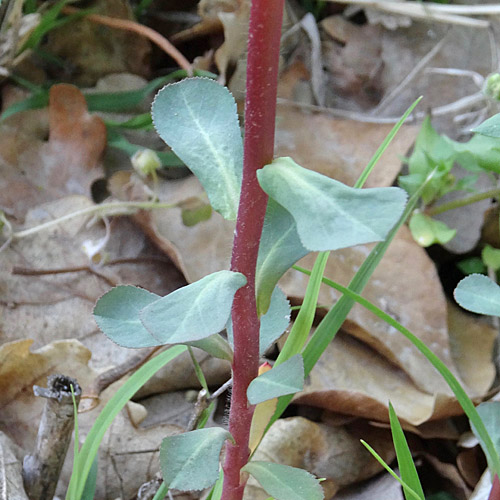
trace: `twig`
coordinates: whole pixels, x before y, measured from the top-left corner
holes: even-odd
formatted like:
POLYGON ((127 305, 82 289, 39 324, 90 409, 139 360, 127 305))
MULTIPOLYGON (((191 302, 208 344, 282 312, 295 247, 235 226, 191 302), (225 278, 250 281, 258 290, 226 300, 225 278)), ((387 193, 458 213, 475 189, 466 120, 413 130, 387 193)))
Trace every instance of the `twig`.
MULTIPOLYGON (((193 73, 193 67, 180 51, 170 42, 164 37, 156 31, 148 27, 134 21, 124 19, 120 19, 97 14, 87 14, 86 17, 90 21, 110 27, 134 32, 149 39, 177 62, 177 64, 187 72, 190 77, 193 73)), ((65 14, 71 14, 80 12, 80 10, 74 7, 66 6, 61 10, 65 14)))
POLYGON ((74 425, 74 411, 71 390, 72 384, 77 406, 81 395, 81 389, 76 380, 63 375, 50 375, 48 379, 48 388, 33 387, 34 395, 47 398, 40 423, 34 452, 23 459, 23 477, 25 488, 30 500, 47 500, 53 498, 61 470, 71 438, 74 425))
POLYGON ((382 1, 374 0, 326 0, 339 3, 353 4, 375 8, 386 12, 408 16, 413 18, 450 24, 462 25, 479 28, 490 28, 489 21, 476 19, 464 16, 463 14, 474 15, 498 15, 500 12, 500 5, 482 6, 460 6, 442 5, 430 3, 423 4, 419 1, 396 2, 387 0, 382 1), (452 7, 461 7, 461 9, 452 9, 452 7))
POLYGON ((99 397, 102 391, 110 385, 120 379, 127 374, 143 365, 150 357, 164 346, 159 346, 144 350, 129 358, 124 362, 119 365, 108 370, 98 375, 89 389, 82 397, 82 399, 90 399, 94 401, 89 407, 85 407, 84 411, 86 412, 91 410, 97 406, 99 402, 99 397))

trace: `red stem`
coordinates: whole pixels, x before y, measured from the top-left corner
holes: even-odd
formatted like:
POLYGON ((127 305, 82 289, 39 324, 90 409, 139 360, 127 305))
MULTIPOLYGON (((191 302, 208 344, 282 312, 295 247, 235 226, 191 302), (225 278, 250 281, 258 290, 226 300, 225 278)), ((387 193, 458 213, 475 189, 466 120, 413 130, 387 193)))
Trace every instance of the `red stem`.
POLYGON ((224 469, 224 484, 221 500, 241 500, 246 481, 240 479, 240 470, 247 463, 249 456, 248 448, 250 427, 254 408, 248 404, 246 393, 249 384, 257 376, 259 360, 259 331, 260 323, 257 313, 255 291, 255 271, 258 251, 267 202, 267 197, 258 184, 256 171, 273 160, 279 52, 284 0, 252 0, 249 29, 245 112, 244 162, 241 194, 233 247, 231 270, 245 274, 248 284, 236 293, 232 310, 234 357, 232 368, 233 374, 233 385, 228 429, 237 443, 228 445, 224 469))
POLYGON ((499 480, 498 475, 495 474, 493 482, 492 488, 489 495, 488 500, 500 500, 500 484, 499 480))

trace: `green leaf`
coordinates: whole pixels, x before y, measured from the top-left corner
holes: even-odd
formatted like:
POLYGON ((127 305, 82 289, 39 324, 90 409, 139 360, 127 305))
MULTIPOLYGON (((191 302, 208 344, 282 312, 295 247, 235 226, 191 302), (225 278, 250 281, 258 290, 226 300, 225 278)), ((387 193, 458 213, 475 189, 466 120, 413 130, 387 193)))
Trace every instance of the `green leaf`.
POLYGON ((500 114, 496 114, 490 118, 485 121, 473 130, 472 131, 489 137, 500 138, 500 114))
POLYGON ((135 348, 158 346, 164 344, 154 336, 141 324, 139 313, 143 308, 160 299, 160 296, 137 287, 126 285, 113 288, 98 300, 93 312, 95 321, 103 333, 111 340, 122 347, 135 348))
POLYGON ((78 456, 78 470, 73 472, 68 489, 68 491, 74 492, 75 498, 81 498, 82 494, 93 463, 97 455, 98 449, 106 431, 109 427, 116 416, 130 399, 155 373, 169 362, 186 350, 185 346, 175 346, 161 353, 147 362, 141 367, 122 385, 108 402, 95 421, 84 442, 78 456))
MULTIPOLYGON (((496 401, 482 402, 476 409, 492 441, 497 454, 500 454, 500 402, 496 401)), ((487 457, 489 458, 488 449, 472 421, 470 421, 472 430, 479 441, 487 457)), ((494 471, 494 465, 488 461, 488 464, 491 471, 494 471)))
POLYGON ((411 488, 413 492, 417 493, 421 500, 425 499, 421 484, 415 466, 410 450, 395 411, 391 403, 389 401, 389 411, 391 431, 401 477, 406 486, 402 486, 406 500, 410 500, 414 497, 407 491, 407 487, 411 488))
POLYGON ((279 158, 257 172, 259 181, 265 192, 291 213, 296 222, 299 236, 304 247, 314 251, 333 250, 384 239, 403 211, 407 197, 405 192, 398 188, 383 188, 361 189, 352 188, 323 175, 299 166, 290 158, 279 158))
POLYGON ((231 347, 227 341, 219 334, 214 334, 210 336, 196 341, 187 342, 183 342, 184 344, 201 349, 204 351, 217 358, 227 360, 232 362, 233 358, 233 352, 231 347))
POLYGON ((481 255, 482 260, 487 267, 491 268, 495 271, 498 271, 500 268, 500 249, 495 248, 488 244, 483 248, 481 255))
POLYGON ((243 158, 243 146, 234 99, 227 89, 216 82, 206 78, 190 78, 174 84, 167 85, 157 95, 152 106, 153 123, 159 135, 172 149, 176 154, 197 176, 208 195, 212 207, 227 219, 236 220, 241 182, 243 158))
POLYGON ((185 491, 192 490, 201 490, 214 484, 219 477, 219 458, 221 449, 225 441, 232 438, 230 433, 222 428, 215 427, 206 429, 201 429, 165 438, 162 442, 160 449, 160 463, 164 481, 169 488, 185 491))
POLYGON ((255 405, 264 401, 285 395, 294 394, 302 390, 304 382, 304 369, 302 355, 297 354, 286 361, 257 377, 250 384, 247 390, 247 396, 250 404, 255 405))
POLYGON ((206 276, 200 280, 179 289, 143 308, 140 313, 142 323, 152 336, 162 343, 182 343, 200 340, 219 332, 224 329, 230 314, 233 298, 237 290, 246 284, 246 278, 240 273, 224 270, 206 276))
POLYGON ((479 274, 473 274, 461 280, 455 289, 454 296, 457 303, 463 308, 476 313, 496 316, 500 316, 500 287, 486 276, 479 274))
POLYGON ((260 243, 257 263, 256 278, 257 307, 259 314, 264 314, 269 307, 272 293, 279 280, 292 265, 310 252, 302 244, 298 235, 295 221, 291 214, 275 201, 269 197, 260 243))
POLYGON ((432 218, 420 212, 414 212, 409 223, 409 228, 415 241, 422 247, 427 247, 433 244, 447 244, 456 234, 456 229, 451 229, 443 222, 432 218))
POLYGON ((457 266, 464 275, 476 274, 486 273, 487 269, 482 259, 478 257, 471 257, 462 260, 457 263, 457 266))
POLYGON ((261 485, 267 493, 277 500, 324 500, 324 494, 319 482, 314 476, 305 470, 275 463, 255 461, 251 461, 241 469, 251 474, 261 485))
MULTIPOLYGON (((259 354, 263 356, 267 349, 284 333, 290 322, 291 308, 286 296, 280 288, 276 287, 272 294, 270 307, 266 313, 260 319, 259 346, 259 354)), ((226 326, 229 343, 233 346, 233 337, 232 320, 230 317, 226 326)))

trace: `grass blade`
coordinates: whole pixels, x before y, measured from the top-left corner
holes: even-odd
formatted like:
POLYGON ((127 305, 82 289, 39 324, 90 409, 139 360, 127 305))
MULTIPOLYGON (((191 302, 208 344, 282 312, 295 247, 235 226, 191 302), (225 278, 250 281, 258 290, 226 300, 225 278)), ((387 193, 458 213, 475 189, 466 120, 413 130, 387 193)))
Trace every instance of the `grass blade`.
POLYGON ((414 462, 403 431, 392 404, 389 401, 389 413, 392 436, 397 458, 401 478, 407 486, 403 486, 404 493, 406 500, 410 500, 414 497, 407 490, 408 486, 419 496, 421 500, 425 499, 424 493, 418 475, 414 462))
POLYGON ((157 371, 183 352, 188 349, 184 346, 179 345, 168 349, 150 360, 135 372, 115 394, 108 402, 97 418, 93 426, 88 434, 82 447, 79 453, 78 465, 78 469, 74 470, 68 490, 74 495, 71 497, 67 495, 67 500, 80 500, 88 476, 104 434, 116 416, 130 399, 157 371), (76 486, 71 483, 76 482, 76 486))
POLYGON ((400 483, 404 491, 408 493, 409 497, 413 500, 423 500, 423 496, 421 497, 400 478, 370 445, 363 440, 360 440, 361 442, 378 462, 385 468, 390 475, 400 483))

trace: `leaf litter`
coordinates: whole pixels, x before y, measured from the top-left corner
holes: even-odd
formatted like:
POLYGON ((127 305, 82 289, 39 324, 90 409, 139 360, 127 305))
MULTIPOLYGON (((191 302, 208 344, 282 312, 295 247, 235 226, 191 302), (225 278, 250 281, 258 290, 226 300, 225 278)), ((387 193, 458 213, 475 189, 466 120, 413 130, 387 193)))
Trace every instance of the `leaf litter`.
MULTIPOLYGON (((227 266, 234 227, 213 211, 209 219, 188 227, 183 223, 183 206, 169 210, 135 213, 131 218, 113 217, 109 224, 82 217, 13 243, 3 252, 4 266, 0 276, 2 295, 2 351, 46 370, 76 367, 81 384, 90 386, 99 373, 129 356, 99 336, 90 318, 93 302, 113 284, 132 283, 162 294, 227 266), (90 262, 81 247, 86 242, 98 243, 110 236, 99 254, 101 265, 90 262), (45 269, 64 273, 39 274, 45 269)), ((314 29, 291 38, 285 52, 288 67, 300 68, 297 74, 282 74, 276 155, 289 155, 303 165, 352 185, 392 125, 377 123, 377 118, 401 114, 417 93, 425 93, 428 107, 441 106, 477 91, 471 82, 449 85, 450 77, 426 72, 423 65, 407 83, 401 81, 436 44, 436 40, 443 40, 429 59, 437 66, 457 66, 459 62, 481 75, 489 72, 488 59, 479 57, 487 39, 486 34, 454 28, 450 34, 441 26, 396 20, 367 11, 368 24, 360 28, 344 16, 329 16, 319 25, 325 82, 315 81, 315 90, 304 91, 314 70, 314 29), (316 109, 319 84, 326 83, 325 104, 352 112, 349 120, 335 118, 324 109, 316 109), (356 119, 378 104, 378 115, 362 122, 356 119), (465 62, 456 47, 473 40, 465 62), (298 96, 306 97, 305 105, 289 102, 298 96), (371 51, 363 51, 369 38, 371 51)), ((81 208, 93 207, 89 188, 102 173, 106 133, 102 119, 88 113, 79 91, 70 85, 52 86, 49 109, 19 115, 0 125, 0 160, 3 172, 0 205, 20 230, 81 208)), ((425 436, 424 425, 440 424, 444 418, 462 413, 447 388, 411 345, 356 305, 340 333, 311 375, 305 392, 295 400, 296 405, 316 406, 359 422, 387 422, 387 401, 390 397, 405 426, 425 436)), ((408 327, 430 346, 468 387, 472 396, 483 397, 491 385, 495 371, 491 360, 495 330, 448 305, 433 263, 403 228, 367 288, 364 295, 408 327)), ((296 417, 278 421, 268 434, 259 452, 276 462, 295 464, 326 478, 325 490, 330 497, 340 488, 351 485, 361 490, 341 492, 339 498, 369 498, 384 476, 359 484, 362 480, 378 473, 381 469, 358 444, 362 436, 390 461, 393 456, 387 431, 369 425, 362 431, 347 422, 336 428, 296 417), (342 464, 334 460, 336 453, 342 453, 342 464)), ((139 486, 157 472, 155 449, 163 435, 182 430, 158 419, 149 430, 136 428, 146 412, 133 404, 115 422, 102 451, 104 458, 100 474, 107 479, 95 498, 133 497, 139 486), (147 444, 150 449, 136 457, 131 452, 147 444), (128 443, 119 443, 120 432, 131 437, 128 443)), ((19 392, 2 391, 2 429, 26 450, 30 449, 41 405, 31 394, 32 381, 44 385, 44 370, 40 374, 8 372, 6 364, 0 374, 0 385, 19 392), (26 421, 20 417, 27 408, 26 421)), ((199 183, 192 177, 150 185, 129 172, 118 172, 109 180, 110 191, 116 200, 145 200, 155 189, 161 201, 207 203, 199 183)), ((209 7, 221 23, 226 43, 216 52, 215 61, 235 91, 244 79, 244 43, 228 43, 241 37, 246 2, 223 2, 209 7), (227 72, 236 63, 235 73, 227 72)), ((368 181, 368 186, 391 186, 417 133, 416 126, 404 126, 368 181)), ((160 397, 163 392, 198 387, 188 357, 158 374, 136 397, 160 397)), ((346 284, 370 249, 365 246, 333 253, 325 275, 346 284)), ((229 377, 228 365, 199 354, 205 375, 215 387, 229 377)), ((293 270, 280 283, 287 294, 300 304, 306 278, 293 270)), ((92 82, 114 68, 105 57, 102 65, 90 69, 88 62, 76 59, 83 81, 92 82)), ((150 48, 135 39, 131 49, 137 57, 126 60, 138 64, 134 72, 147 75, 143 61, 150 48)), ((330 308, 338 295, 323 285, 319 303, 330 308)), ((100 407, 81 417, 83 435, 100 407)), ((251 486, 247 499, 265 498, 251 486)), ((101 404, 115 391, 119 382, 103 393, 101 404)), ((438 123, 455 130, 445 113, 438 123)), ((64 45, 67 35, 62 30, 58 36, 64 45)), ((311 268, 312 257, 300 263, 311 268)), ((69 476, 67 464, 62 486, 69 476)), ((400 490, 394 491, 394 498, 401 498, 400 490)), ((293 9, 288 22, 295 22, 293 9)))

